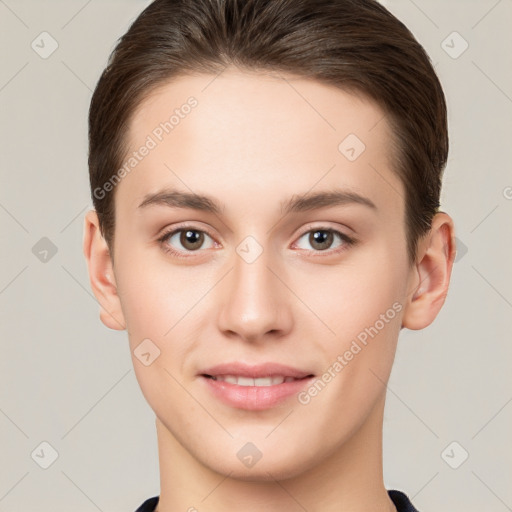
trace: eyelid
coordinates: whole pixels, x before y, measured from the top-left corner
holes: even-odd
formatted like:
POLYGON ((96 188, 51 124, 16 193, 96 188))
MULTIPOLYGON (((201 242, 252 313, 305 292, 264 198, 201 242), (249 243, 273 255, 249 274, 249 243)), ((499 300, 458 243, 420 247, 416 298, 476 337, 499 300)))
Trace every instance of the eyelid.
POLYGON ((341 246, 333 249, 326 249, 325 251, 315 250, 300 249, 301 251, 305 251, 317 256, 337 254, 342 252, 350 246, 355 246, 358 242, 358 240, 352 236, 347 234, 339 228, 330 226, 323 223, 318 224, 310 223, 305 228, 296 238, 296 242, 292 246, 296 246, 298 240, 299 240, 305 235, 311 232, 318 231, 324 231, 331 232, 339 237, 343 242, 341 246))
POLYGON ((185 223, 178 224, 168 228, 164 228, 157 236, 157 240, 162 247, 164 247, 163 251, 171 253, 178 257, 188 258, 183 254, 189 253, 193 255, 201 252, 205 250, 189 251, 180 251, 165 243, 168 238, 182 231, 191 230, 204 233, 212 239, 215 245, 217 245, 215 238, 209 231, 208 229, 201 228, 197 225, 184 222, 185 223))
POLYGON ((167 228, 162 229, 157 236, 157 240, 161 240, 162 238, 166 238, 178 232, 188 230, 186 229, 205 233, 213 239, 215 238, 210 232, 208 228, 203 228, 196 224, 191 224, 187 222, 182 222, 184 223, 179 223, 167 228))
MULTIPOLYGON (((313 230, 320 230, 331 231, 336 232, 344 236, 349 239, 354 239, 346 233, 344 233, 340 227, 336 227, 328 225, 328 223, 319 221, 317 222, 311 222, 305 225, 304 230, 301 229, 300 235, 296 236, 301 237, 305 234, 313 230)), ((347 226, 346 226, 347 230, 354 231, 347 226)))

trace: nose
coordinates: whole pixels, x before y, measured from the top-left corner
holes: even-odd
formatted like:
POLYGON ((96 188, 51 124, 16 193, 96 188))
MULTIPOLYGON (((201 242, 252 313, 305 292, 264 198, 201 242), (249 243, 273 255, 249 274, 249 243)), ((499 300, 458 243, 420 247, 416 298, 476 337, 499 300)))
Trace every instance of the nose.
POLYGON ((234 268, 222 282, 221 296, 223 300, 218 320, 219 328, 225 336, 253 343, 260 343, 285 336, 292 329, 291 295, 285 284, 286 279, 276 261, 272 262, 268 253, 264 250, 254 261, 245 257, 243 251, 234 255, 234 268))

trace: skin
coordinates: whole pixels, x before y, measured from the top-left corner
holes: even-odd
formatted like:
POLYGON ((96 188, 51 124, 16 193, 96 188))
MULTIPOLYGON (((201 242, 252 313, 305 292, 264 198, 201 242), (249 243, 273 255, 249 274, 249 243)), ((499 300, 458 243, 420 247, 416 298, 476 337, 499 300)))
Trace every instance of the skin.
POLYGON ((335 512, 395 511, 382 480, 382 428, 385 393, 401 328, 422 329, 434 320, 446 298, 455 252, 453 220, 446 213, 437 213, 427 236, 420 240, 416 262, 411 266, 407 260, 403 185, 391 168, 389 126, 381 109, 369 100, 311 80, 229 69, 217 77, 197 74, 174 79, 143 100, 132 119, 128 136, 131 151, 141 146, 154 128, 193 95, 199 103, 116 187, 116 225, 113 262, 93 210, 85 218, 84 246, 91 286, 100 305, 100 318, 110 329, 127 329, 137 381, 156 415, 161 481, 159 512, 196 510, 213 512, 230 510, 335 512), (212 396, 197 372, 209 366, 233 360, 254 364, 273 360, 320 376, 367 326, 371 326, 396 303, 401 309, 306 406, 293 397, 281 405, 260 412, 229 407, 212 396), (278 204, 294 195, 335 188, 354 191, 372 200, 377 209, 353 203, 282 216, 278 204), (144 197, 165 187, 209 195, 224 205, 221 215, 160 205, 138 208, 144 197), (183 246, 178 235, 158 243, 160 233, 181 223, 205 232, 203 246, 183 246), (316 228, 333 228, 358 240, 351 246, 336 236, 320 250, 309 235, 316 228), (338 144, 351 132, 366 144, 366 150, 352 163, 338 149, 338 144), (251 235, 264 251, 250 264, 237 254, 237 246, 251 235), (146 337, 160 349, 160 355, 147 367, 133 353, 146 337), (262 452, 262 458, 250 469, 240 462, 236 453, 249 441, 262 452), (180 259, 164 251, 167 244, 187 256, 180 259))

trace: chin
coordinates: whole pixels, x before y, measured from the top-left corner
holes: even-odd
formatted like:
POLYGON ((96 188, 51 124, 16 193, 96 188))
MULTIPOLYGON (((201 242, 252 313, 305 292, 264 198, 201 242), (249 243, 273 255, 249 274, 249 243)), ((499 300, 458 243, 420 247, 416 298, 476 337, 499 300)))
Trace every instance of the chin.
POLYGON ((246 467, 237 457, 224 460, 215 459, 212 464, 204 463, 213 471, 223 476, 228 476, 233 479, 242 481, 263 482, 279 481, 293 478, 298 476, 315 463, 312 461, 298 460, 296 453, 285 458, 279 457, 274 452, 274 457, 267 456, 263 455, 262 458, 251 467, 246 467))

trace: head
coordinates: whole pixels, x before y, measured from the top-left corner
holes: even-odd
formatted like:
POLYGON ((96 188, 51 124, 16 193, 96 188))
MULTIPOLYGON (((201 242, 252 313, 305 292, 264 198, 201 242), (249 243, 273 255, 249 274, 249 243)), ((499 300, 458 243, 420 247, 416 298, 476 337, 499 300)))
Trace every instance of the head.
POLYGON ((426 53, 407 28, 375 0, 156 0, 139 16, 118 43, 94 91, 89 116, 89 170, 94 211, 87 215, 84 245, 93 289, 101 305, 101 318, 108 327, 128 330, 137 378, 159 421, 182 446, 207 466, 244 477, 267 478, 267 470, 289 476, 316 463, 341 446, 382 407, 400 328, 422 329, 434 320, 445 298, 455 251, 451 218, 439 211, 441 181, 448 150, 446 107, 442 89, 426 53), (294 367, 313 377, 295 399, 255 411, 213 400, 208 415, 191 396, 206 404, 210 396, 204 370, 232 360, 254 365, 271 361, 294 367), (236 453, 248 441, 264 453, 257 468, 246 469, 236 453), (157 356, 147 367, 136 355, 140 346, 157 356), (292 406, 297 410, 270 438, 268 433, 292 406), (299 455, 294 448, 305 436, 312 442, 299 455))
POLYGON ((128 128, 137 107, 158 87, 178 77, 193 73, 204 73, 215 76, 231 65, 247 70, 267 70, 310 78, 376 102, 383 111, 391 129, 393 169, 404 187, 405 215, 404 219, 409 261, 414 262, 417 242, 430 228, 432 219, 439 207, 442 175, 448 156, 448 136, 446 106, 443 91, 427 54, 405 25, 376 1, 290 0, 275 1, 259 0, 169 1, 161 0, 149 5, 118 43, 96 87, 91 103, 89 123, 89 163, 92 198, 102 232, 112 253, 115 227, 115 187, 118 170, 122 168, 129 150, 127 146, 128 128))

